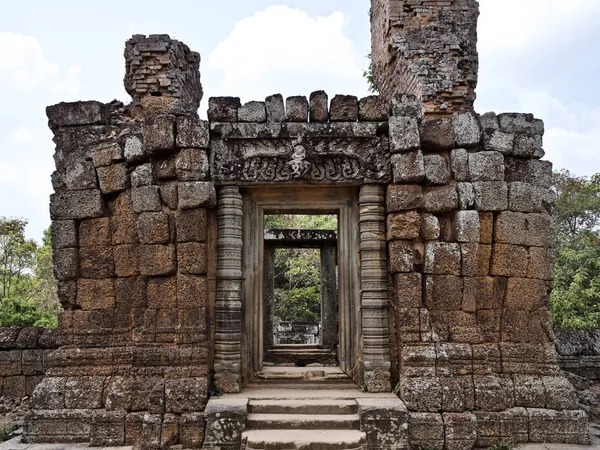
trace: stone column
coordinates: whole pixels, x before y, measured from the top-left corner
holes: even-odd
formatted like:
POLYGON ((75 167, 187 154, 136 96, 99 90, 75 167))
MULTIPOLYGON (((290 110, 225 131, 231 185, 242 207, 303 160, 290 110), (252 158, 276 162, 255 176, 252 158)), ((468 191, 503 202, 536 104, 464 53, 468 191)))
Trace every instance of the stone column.
POLYGON ((218 219, 216 317, 215 350, 215 360, 214 365, 216 386, 224 392, 239 392, 240 387, 242 289, 242 198, 237 187, 233 186, 221 187, 218 196, 218 219))
POLYGON ((388 282, 386 254, 384 187, 379 185, 365 185, 361 187, 359 199, 359 216, 361 277, 361 303, 362 317, 364 376, 366 386, 369 392, 387 392, 391 391, 390 376, 390 360, 388 310, 388 282))
POLYGON ((264 253, 264 280, 263 309, 264 313, 263 320, 263 336, 265 349, 269 349, 274 346, 273 329, 273 316, 274 312, 273 308, 274 304, 274 272, 276 247, 270 246, 265 246, 264 253))
POLYGON ((325 245, 320 249, 321 271, 321 300, 322 346, 332 349, 337 342, 337 291, 336 268, 336 247, 332 245, 325 245))

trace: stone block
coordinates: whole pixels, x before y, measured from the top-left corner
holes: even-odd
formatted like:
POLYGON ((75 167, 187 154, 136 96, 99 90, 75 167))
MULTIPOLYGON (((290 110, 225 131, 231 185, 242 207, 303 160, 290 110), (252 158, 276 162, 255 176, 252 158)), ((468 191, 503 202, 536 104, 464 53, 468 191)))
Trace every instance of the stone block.
POLYGON ((451 151, 450 156, 450 164, 451 172, 455 180, 460 182, 463 181, 470 181, 469 164, 469 154, 466 149, 459 148, 451 151))
POLYGON ((90 190, 83 190, 59 193, 52 194, 50 197, 50 215, 52 220, 68 220, 72 219, 79 220, 103 216, 105 210, 103 198, 100 191, 95 188, 90 190))
POLYGON ((207 154, 205 150, 194 148, 187 148, 180 151, 176 159, 176 170, 178 181, 193 181, 206 180, 209 172, 209 163, 207 154))
POLYGON ((370 121, 374 122, 383 121, 387 121, 389 116, 389 104, 381 97, 376 95, 365 97, 359 100, 359 108, 358 115, 359 121, 370 121))
POLYGON ((87 376, 77 376, 79 377, 68 378, 65 383, 65 408, 71 409, 102 408, 102 397, 105 380, 105 377, 87 376))
POLYGON ((455 413, 449 412, 451 413, 443 413, 442 415, 444 423, 445 445, 448 450, 471 449, 475 444, 477 439, 477 420, 475 415, 469 412, 455 413))
POLYGON ((461 275, 461 253, 459 244, 442 242, 428 242, 425 247, 425 256, 424 273, 444 275, 461 275))
POLYGON ((469 157, 469 173, 472 181, 504 181, 504 158, 501 153, 493 151, 487 151, 483 152, 470 153, 469 157))
POLYGON ((437 377, 418 377, 412 378, 401 376, 399 381, 400 391, 400 397, 409 411, 430 412, 436 412, 441 409, 442 399, 442 387, 437 377))
POLYGON ((108 411, 100 409, 93 412, 92 423, 92 428, 90 436, 90 446, 102 447, 121 446, 125 444, 125 418, 127 413, 124 411, 108 411))
POLYGON ((113 216, 110 220, 110 225, 112 237, 112 244, 115 245, 138 243, 137 222, 137 215, 129 214, 131 215, 113 216))
POLYGON ((206 379, 192 378, 183 378, 185 379, 165 380, 165 389, 166 411, 179 414, 184 413, 201 411, 204 407, 207 401, 208 388, 206 379))
POLYGON ((507 244, 496 243, 493 247, 493 251, 491 269, 490 273, 494 275, 510 277, 525 277, 527 273, 528 261, 528 252, 526 247, 518 246, 507 244))
POLYGON ((132 171, 131 176, 131 183, 133 187, 138 187, 147 186, 155 184, 155 179, 152 167, 152 165, 148 163, 139 165, 132 171))
POLYGON ((544 135, 544 125, 543 121, 534 118, 532 114, 512 113, 499 114, 498 119, 500 127, 503 131, 513 133, 536 134, 544 135))
POLYGON ((10 351, 4 351, 0 352, 0 376, 4 377, 11 376, 15 376, 22 375, 22 350, 12 350, 10 351))
POLYGON ((461 243, 462 269, 462 276, 487 276, 489 272, 489 268, 492 249, 492 245, 487 245, 475 243, 461 243))
POLYGON ((554 273, 557 255, 556 254, 556 250, 552 248, 540 247, 529 247, 529 262, 526 277, 550 281, 554 279, 554 273))
POLYGON ((495 112, 488 112, 484 114, 479 116, 479 118, 482 128, 484 131, 500 129, 499 128, 498 118, 495 112))
POLYGON ((527 412, 529 413, 529 439, 534 442, 559 442, 569 444, 574 444, 589 445, 589 436, 588 421, 586 413, 582 410, 572 410, 560 411, 549 409, 528 408, 527 412))
POLYGON ((440 383, 442 387, 442 410, 446 412, 461 412, 465 410, 465 393, 460 383, 455 378, 444 378, 440 378, 440 383))
POLYGON ((147 296, 148 308, 155 309, 162 309, 177 308, 177 277, 170 277, 151 278, 148 280, 147 291, 147 296))
POLYGON ((127 311, 133 308, 147 308, 146 291, 146 282, 145 278, 137 276, 131 276, 126 278, 117 278, 114 282, 114 287, 116 302, 116 309, 119 311, 127 311))
POLYGON ((328 122, 329 118, 329 113, 328 109, 329 105, 328 96, 325 91, 317 91, 311 93, 309 98, 310 106, 309 108, 310 112, 310 122, 328 122))
POLYGON ((462 113, 457 113, 452 116, 452 124, 454 132, 456 147, 467 148, 477 147, 481 139, 482 131, 477 116, 472 112, 466 112, 462 113))
POLYGON ((180 436, 179 438, 183 448, 199 448, 204 440, 205 432, 205 425, 204 414, 199 412, 192 413, 185 413, 181 415, 180 436))
POLYGON ((514 146, 515 137, 514 133, 509 133, 496 129, 484 131, 484 147, 486 151, 495 151, 499 152, 503 155, 508 155, 512 154, 514 146))
POLYGON ((177 307, 186 309, 201 308, 205 307, 208 301, 207 294, 208 292, 207 281, 205 277, 183 274, 177 276, 177 307))
MULTIPOLYGON (((21 329, 15 342, 15 348, 38 348, 38 341, 42 334, 43 329, 38 327, 26 327, 21 329)), ((30 374, 24 373, 27 375, 32 375, 30 374)))
POLYGON ((534 160, 518 158, 506 158, 505 171, 506 177, 506 181, 510 183, 515 182, 522 182, 536 185, 547 188, 550 188, 552 184, 552 163, 548 161, 534 160))
POLYGON ((76 222, 72 220, 56 220, 52 222, 50 230, 52 246, 54 249, 71 247, 76 247, 78 244, 78 235, 76 222))
POLYGON ((167 244, 170 240, 169 216, 162 212, 147 212, 139 215, 137 222, 137 227, 139 242, 143 244, 167 244))
POLYGON ((428 213, 424 213, 421 218, 421 238, 425 241, 433 241, 439 239, 440 235, 440 222, 436 216, 428 213))
POLYGON ((164 414, 161 431, 161 448, 170 448, 175 445, 179 442, 180 416, 175 414, 164 414))
POLYGON ((330 111, 330 120, 333 122, 356 122, 358 119, 358 100, 356 96, 346 95, 337 95, 331 100, 330 111))
POLYGON ((493 239, 493 235, 494 217, 492 212, 479 212, 480 222, 480 242, 484 244, 491 244, 493 239))
POLYGON ((554 247, 553 218, 549 215, 543 214, 512 212, 508 211, 500 213, 496 221, 495 232, 495 238, 496 242, 507 243, 515 245, 546 247, 554 247))
POLYGON ((391 105, 391 110, 392 116, 412 116, 417 118, 419 122, 422 120, 422 104, 420 100, 414 95, 410 94, 397 94, 392 98, 391 105))
POLYGON ((550 293, 552 285, 550 281, 522 278, 510 278, 508 281, 505 303, 505 307, 511 309, 517 309, 531 311, 535 311, 541 308, 547 308, 548 304, 548 297, 550 293))
POLYGON ((399 307, 414 308, 420 308, 422 305, 422 288, 421 273, 410 272, 412 273, 396 274, 394 277, 394 286, 396 303, 399 307))
POLYGON ((109 246, 111 243, 111 235, 110 218, 99 218, 97 219, 92 219, 81 221, 79 228, 79 245, 82 247, 109 246))
POLYGON ((96 189, 98 186, 94 167, 91 161, 77 161, 67 167, 64 181, 68 190, 79 190, 96 189))
POLYGON ((418 125, 416 118, 408 116, 394 116, 389 118, 390 149, 392 153, 405 152, 420 149, 420 135, 418 125))
POLYGON ((133 135, 126 138, 123 152, 124 156, 128 162, 135 161, 143 158, 144 153, 143 146, 143 142, 140 136, 133 135))
POLYGON ((80 101, 76 102, 62 102, 58 104, 46 107, 46 114, 49 120, 49 127, 52 129, 63 127, 90 125, 96 125, 103 124, 106 120, 105 105, 100 102, 94 101, 80 101))
POLYGON ((206 240, 208 224, 206 209, 189 209, 187 210, 178 210, 175 215, 176 223, 176 228, 177 242, 202 242, 206 240))
POLYGON ((393 154, 390 161, 392 166, 393 178, 394 183, 419 183, 425 176, 425 172, 424 161, 422 152, 419 150, 402 153, 393 154))
POLYGON ((424 151, 443 151, 452 150, 454 146, 454 131, 452 125, 452 120, 449 118, 445 118, 441 119, 424 121, 421 125, 421 146, 424 151))
POLYGON ((492 375, 473 375, 475 395, 475 406, 477 410, 486 411, 502 411, 514 407, 514 388, 512 380, 509 375, 498 374, 492 375))
POLYGON ((207 121, 199 120, 197 118, 190 116, 178 116, 176 120, 176 143, 177 147, 182 148, 192 147, 197 148, 208 148, 210 139, 209 132, 209 125, 207 121))
POLYGON ((270 96, 266 97, 265 102, 266 112, 267 118, 267 122, 272 123, 279 123, 285 121, 285 110, 283 98, 281 94, 277 94, 270 96))
POLYGON ((556 194, 550 189, 527 183, 517 182, 509 183, 509 207, 511 211, 524 212, 544 213, 551 211, 553 205, 556 199, 556 194))
POLYGON ((68 309, 72 309, 76 305, 77 283, 76 281, 57 281, 57 292, 58 298, 63 308, 68 309))
POLYGON ((512 377, 514 386, 515 398, 515 406, 519 407, 534 408, 544 408, 546 399, 545 389, 540 376, 515 374, 512 377))
POLYGON ((209 97, 208 118, 210 122, 237 122, 238 118, 238 109, 241 105, 240 99, 236 97, 209 97))
POLYGON ((387 212, 395 212, 422 208, 424 205, 422 187, 415 185, 389 185, 387 189, 387 212))
POLYGON ((443 186, 439 187, 433 187, 425 188, 424 193, 425 211, 435 214, 443 213, 452 211, 458 208, 458 194, 455 186, 443 186))
POLYGON ((409 442, 417 448, 428 448, 434 450, 442 450, 444 447, 444 425, 442 415, 438 413, 409 412, 408 428, 409 442))
POLYGON ((169 275, 175 273, 176 267, 175 247, 171 245, 159 245, 141 245, 139 250, 140 254, 140 274, 147 276, 169 275))
POLYGON ((539 158, 543 157, 545 154, 542 148, 543 144, 543 140, 542 135, 534 135, 516 134, 514 141, 513 155, 522 158, 531 158, 535 156, 539 158))
POLYGON ((389 214, 387 217, 387 241, 398 240, 407 240, 416 239, 419 237, 421 221, 421 217, 419 213, 415 211, 410 211, 406 212, 389 214))
POLYGON ((469 312, 485 310, 497 309, 502 307, 502 303, 496 304, 494 297, 494 279, 491 277, 465 277, 464 280, 463 310, 469 312))
POLYGON ((460 209, 465 210, 472 209, 475 204, 475 191, 473 187, 472 183, 461 182, 456 184, 457 191, 458 195, 460 209))
POLYGON ((100 189, 103 194, 112 194, 129 188, 129 173, 127 167, 123 162, 118 164, 114 164, 96 169, 99 183, 100 189))
POLYGON ((115 275, 114 268, 114 261, 112 249, 111 247, 79 247, 79 275, 84 278, 107 278, 115 275))
POLYGON ((577 404, 577 392, 571 383, 564 376, 542 376, 541 379, 545 392, 545 407, 549 409, 561 410, 570 409, 574 410, 579 408, 577 404))
POLYGON ((502 211, 508 209, 508 191, 507 184, 502 181, 481 181, 473 183, 473 186, 475 194, 475 208, 479 211, 502 211))
POLYGON ((157 154, 172 151, 175 147, 175 119, 173 116, 165 115, 147 117, 144 126, 144 134, 143 138, 144 142, 144 150, 151 154, 157 154))
POLYGON ((480 240, 480 226, 479 215, 477 211, 458 211, 454 216, 453 225, 454 229, 453 236, 456 241, 462 243, 478 243, 480 240))
MULTIPOLYGON (((171 180, 176 178, 176 172, 175 163, 176 155, 167 155, 166 157, 153 161, 153 172, 158 180, 171 180)), ((154 181, 149 182, 145 184, 154 184, 154 181)))
POLYGON ((411 272, 414 270, 414 247, 412 241, 391 241, 389 244, 389 269, 391 274, 411 272))
POLYGON ((444 275, 427 275, 425 282, 425 304, 428 309, 436 311, 455 311, 460 310, 462 306, 463 290, 463 280, 460 276, 444 275))
POLYGON ((159 187, 154 185, 150 186, 144 186, 132 188, 131 195, 133 206, 133 210, 138 213, 143 212, 161 211, 162 208, 159 193, 159 187))
POLYGON ((21 400, 26 396, 27 388, 26 379, 27 377, 20 375, 15 376, 9 376, 4 378, 2 385, 2 397, 8 399, 21 400))
POLYGON ((216 193, 214 185, 212 182, 195 181, 196 182, 184 182, 180 183, 178 188, 179 204, 179 209, 192 209, 202 207, 213 208, 216 204, 216 193))
POLYGON ((308 118, 308 110, 309 106, 308 101, 305 96, 294 96, 286 98, 286 122, 307 122, 308 118))
POLYGON ((139 245, 119 245, 114 247, 113 248, 113 253, 115 269, 115 274, 119 277, 131 277, 139 274, 139 245))
POLYGON ((177 257, 178 269, 180 273, 189 274, 206 274, 207 270, 207 249, 204 243, 190 242, 188 243, 180 243, 177 247, 177 257))
POLYGON ((78 275, 78 252, 77 248, 63 248, 61 249, 54 249, 52 253, 53 267, 53 274, 57 281, 64 281, 76 279, 78 275))
POLYGON ((178 206, 178 184, 169 184, 167 185, 162 185, 159 190, 160 196, 162 203, 166 205, 170 210, 176 210, 178 206))
POLYGON ((450 171, 444 156, 437 154, 424 154, 425 180, 428 184, 437 185, 441 185, 448 184, 451 180, 450 171))
POLYGON ((112 279, 79 279, 77 283, 77 304, 84 310, 94 310, 113 309, 115 305, 115 299, 114 288, 112 279))
POLYGON ((239 107, 238 112, 238 121, 241 122, 258 123, 262 123, 266 122, 266 107, 264 102, 255 101, 251 101, 239 107))

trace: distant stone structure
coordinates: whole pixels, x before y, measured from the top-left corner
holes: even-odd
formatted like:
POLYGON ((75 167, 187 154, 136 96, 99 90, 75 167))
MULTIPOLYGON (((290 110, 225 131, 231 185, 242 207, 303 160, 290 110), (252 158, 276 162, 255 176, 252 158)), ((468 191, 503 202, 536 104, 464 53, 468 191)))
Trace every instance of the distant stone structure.
POLYGON ((248 407, 242 393, 263 366, 263 214, 267 211, 338 213, 338 323, 335 346, 340 369, 367 392, 384 393, 396 386, 402 406, 390 401, 359 400, 360 430, 367 436, 362 448, 401 449, 422 445, 437 449, 468 449, 502 441, 587 443, 588 418, 576 403, 575 391, 559 370, 547 300, 553 278, 554 250, 550 162, 542 161, 543 122, 526 114, 476 114, 472 109, 477 72, 475 29, 478 10, 475 0, 372 0, 373 70, 382 97, 327 96, 322 90, 305 97, 269 96, 265 101, 241 104, 239 98, 210 98, 207 122, 199 119, 196 112, 202 94, 198 69, 200 56, 166 35, 133 37, 126 45, 126 88, 133 98, 132 104, 88 102, 62 103, 46 109, 56 145, 51 204, 53 254, 62 305, 60 348, 50 355, 45 379, 36 387, 23 438, 28 442, 87 442, 93 445, 135 445, 140 448, 240 448, 248 407), (211 393, 239 393, 229 401, 205 409, 211 393))

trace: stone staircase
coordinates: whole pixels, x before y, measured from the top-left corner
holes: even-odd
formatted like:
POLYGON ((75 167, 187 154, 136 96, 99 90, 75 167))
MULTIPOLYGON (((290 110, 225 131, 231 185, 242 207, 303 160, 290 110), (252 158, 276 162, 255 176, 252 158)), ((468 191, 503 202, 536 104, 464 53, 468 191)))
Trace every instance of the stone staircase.
POLYGON ((365 393, 337 367, 265 367, 240 394, 230 394, 211 400, 206 410, 207 424, 207 438, 204 449, 281 450, 394 450, 406 449, 407 413, 401 401, 392 394, 373 394, 365 393), (240 436, 239 444, 224 436, 223 430, 228 430, 231 435, 240 436), (213 428, 223 442, 217 442, 211 435, 213 428))

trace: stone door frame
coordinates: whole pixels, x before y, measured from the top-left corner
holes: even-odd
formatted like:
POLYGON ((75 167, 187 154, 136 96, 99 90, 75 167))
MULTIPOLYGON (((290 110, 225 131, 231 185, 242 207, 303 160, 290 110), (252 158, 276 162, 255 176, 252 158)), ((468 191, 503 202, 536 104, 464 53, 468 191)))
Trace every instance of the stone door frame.
POLYGON ((262 367, 263 347, 263 299, 264 213, 338 213, 339 232, 338 236, 339 280, 338 290, 339 306, 339 365, 355 382, 373 392, 390 391, 389 373, 390 362, 388 310, 389 306, 385 227, 384 186, 372 184, 358 187, 290 185, 241 187, 229 185, 218 188, 217 275, 215 349, 214 369, 216 386, 225 392, 239 392, 262 367))

